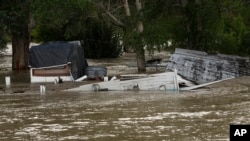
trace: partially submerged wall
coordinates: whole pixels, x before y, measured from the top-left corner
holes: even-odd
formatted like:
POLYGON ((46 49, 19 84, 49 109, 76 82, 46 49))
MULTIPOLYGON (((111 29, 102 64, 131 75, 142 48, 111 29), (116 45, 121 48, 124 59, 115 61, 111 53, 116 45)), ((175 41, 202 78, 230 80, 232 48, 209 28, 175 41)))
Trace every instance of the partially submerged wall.
POLYGON ((214 55, 210 55, 205 52, 182 49, 177 48, 174 53, 171 57, 168 64, 167 63, 167 68, 168 70, 172 70, 177 69, 178 74, 181 75, 187 79, 195 82, 199 84, 230 78, 235 77, 237 77, 244 74, 250 74, 250 71, 249 58, 247 58, 236 56, 220 54, 214 55))

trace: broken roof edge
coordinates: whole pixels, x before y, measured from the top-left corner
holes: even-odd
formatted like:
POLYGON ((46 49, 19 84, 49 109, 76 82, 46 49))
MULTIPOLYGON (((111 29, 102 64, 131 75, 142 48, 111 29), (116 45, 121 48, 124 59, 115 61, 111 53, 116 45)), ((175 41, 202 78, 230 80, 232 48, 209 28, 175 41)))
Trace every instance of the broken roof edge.
POLYGON ((194 55, 192 54, 199 55, 207 55, 209 54, 203 51, 192 50, 188 49, 176 48, 174 53, 179 54, 189 54, 194 55))
POLYGON ((250 62, 249 57, 244 57, 237 55, 232 55, 219 53, 211 54, 204 51, 192 50, 190 49, 176 48, 174 54, 178 54, 187 55, 194 56, 198 55, 204 57, 212 57, 210 56, 221 58, 233 60, 244 60, 249 62, 249 60, 250 62))

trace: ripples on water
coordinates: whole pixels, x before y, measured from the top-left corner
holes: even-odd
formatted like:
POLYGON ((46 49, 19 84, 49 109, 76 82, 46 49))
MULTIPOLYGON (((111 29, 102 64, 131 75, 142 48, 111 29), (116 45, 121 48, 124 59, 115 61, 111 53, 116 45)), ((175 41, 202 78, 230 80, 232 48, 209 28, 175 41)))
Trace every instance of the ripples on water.
POLYGON ((250 123, 250 115, 248 114, 250 106, 249 93, 239 93, 237 96, 233 95, 221 95, 219 98, 211 94, 206 95, 185 93, 175 94, 177 93, 153 92, 132 92, 109 92, 87 93, 62 93, 62 92, 44 95, 32 94, 0 95, 0 140, 38 140, 42 141, 51 140, 58 140, 62 141, 71 140, 128 140, 157 140, 166 141, 170 140, 183 141, 222 140, 228 140, 229 126, 230 123, 250 123))
MULTIPOLYGON (((140 91, 114 92, 76 93, 52 92, 46 95, 34 94, 0 94, 0 140, 7 141, 24 141, 28 140, 43 141, 52 141, 57 140, 61 141, 76 140, 95 140, 108 141, 113 140, 118 141, 133 140, 150 141, 154 140, 165 141, 200 141, 229 140, 229 125, 233 123, 236 124, 250 124, 249 107, 250 109, 249 87, 230 86, 230 90, 226 87, 215 91, 208 89, 191 92, 175 93, 140 91)), ((29 84, 29 72, 22 72, 18 74, 13 73, 1 73, 0 78, 10 74, 13 83, 18 85, 29 84)), ((0 79, 0 85, 4 86, 4 79, 0 79)))

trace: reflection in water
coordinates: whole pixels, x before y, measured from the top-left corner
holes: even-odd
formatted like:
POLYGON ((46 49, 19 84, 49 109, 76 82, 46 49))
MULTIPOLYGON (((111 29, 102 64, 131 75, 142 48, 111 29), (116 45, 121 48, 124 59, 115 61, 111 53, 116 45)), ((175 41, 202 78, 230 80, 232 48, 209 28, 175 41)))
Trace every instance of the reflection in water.
POLYGON ((243 92, 236 95, 220 95, 216 97, 212 94, 203 95, 198 93, 193 94, 189 93, 182 93, 178 94, 174 93, 156 92, 109 92, 87 93, 65 93, 59 92, 42 96, 37 94, 23 95, 25 94, 11 95, 0 95, 0 140, 39 140, 43 141, 48 140, 109 140, 162 140, 192 141, 215 140, 228 140, 229 124, 234 123, 250 123, 250 115, 248 114, 250 106, 249 92, 243 92))

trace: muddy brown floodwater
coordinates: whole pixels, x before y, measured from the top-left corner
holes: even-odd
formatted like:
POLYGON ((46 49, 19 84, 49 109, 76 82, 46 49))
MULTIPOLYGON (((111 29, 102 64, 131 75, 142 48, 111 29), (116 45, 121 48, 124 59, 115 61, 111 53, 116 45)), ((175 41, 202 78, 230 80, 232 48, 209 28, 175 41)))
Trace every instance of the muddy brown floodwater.
MULTIPOLYGON (((121 141, 215 141, 229 141, 229 124, 250 124, 250 77, 246 76, 218 83, 199 90, 175 93, 162 91, 121 91, 113 92, 109 91, 103 92, 68 93, 59 91, 50 91, 44 95, 40 95, 36 89, 27 93, 4 93, 0 94, 0 141, 25 141, 29 140, 40 141, 76 141, 80 140, 121 141)), ((3 79, 4 73, 1 77, 1 82, 3 79)), ((16 77, 16 81, 22 78, 16 77)), ((21 83, 16 83, 17 87, 21 83)), ((30 89, 30 84, 27 85, 30 89)))
POLYGON ((175 141, 202 141, 229 140, 229 124, 250 124, 250 116, 249 112, 250 106, 250 90, 249 92, 250 76, 231 80, 199 90, 186 92, 175 93, 159 91, 143 91, 109 92, 70 93, 56 92, 43 95, 37 94, 4 94, 0 95, 0 140, 7 141, 24 141, 28 140, 43 141, 52 141, 57 140, 61 141, 74 140, 95 140, 108 141, 113 140, 118 141, 137 140, 146 141, 144 140, 175 141))

